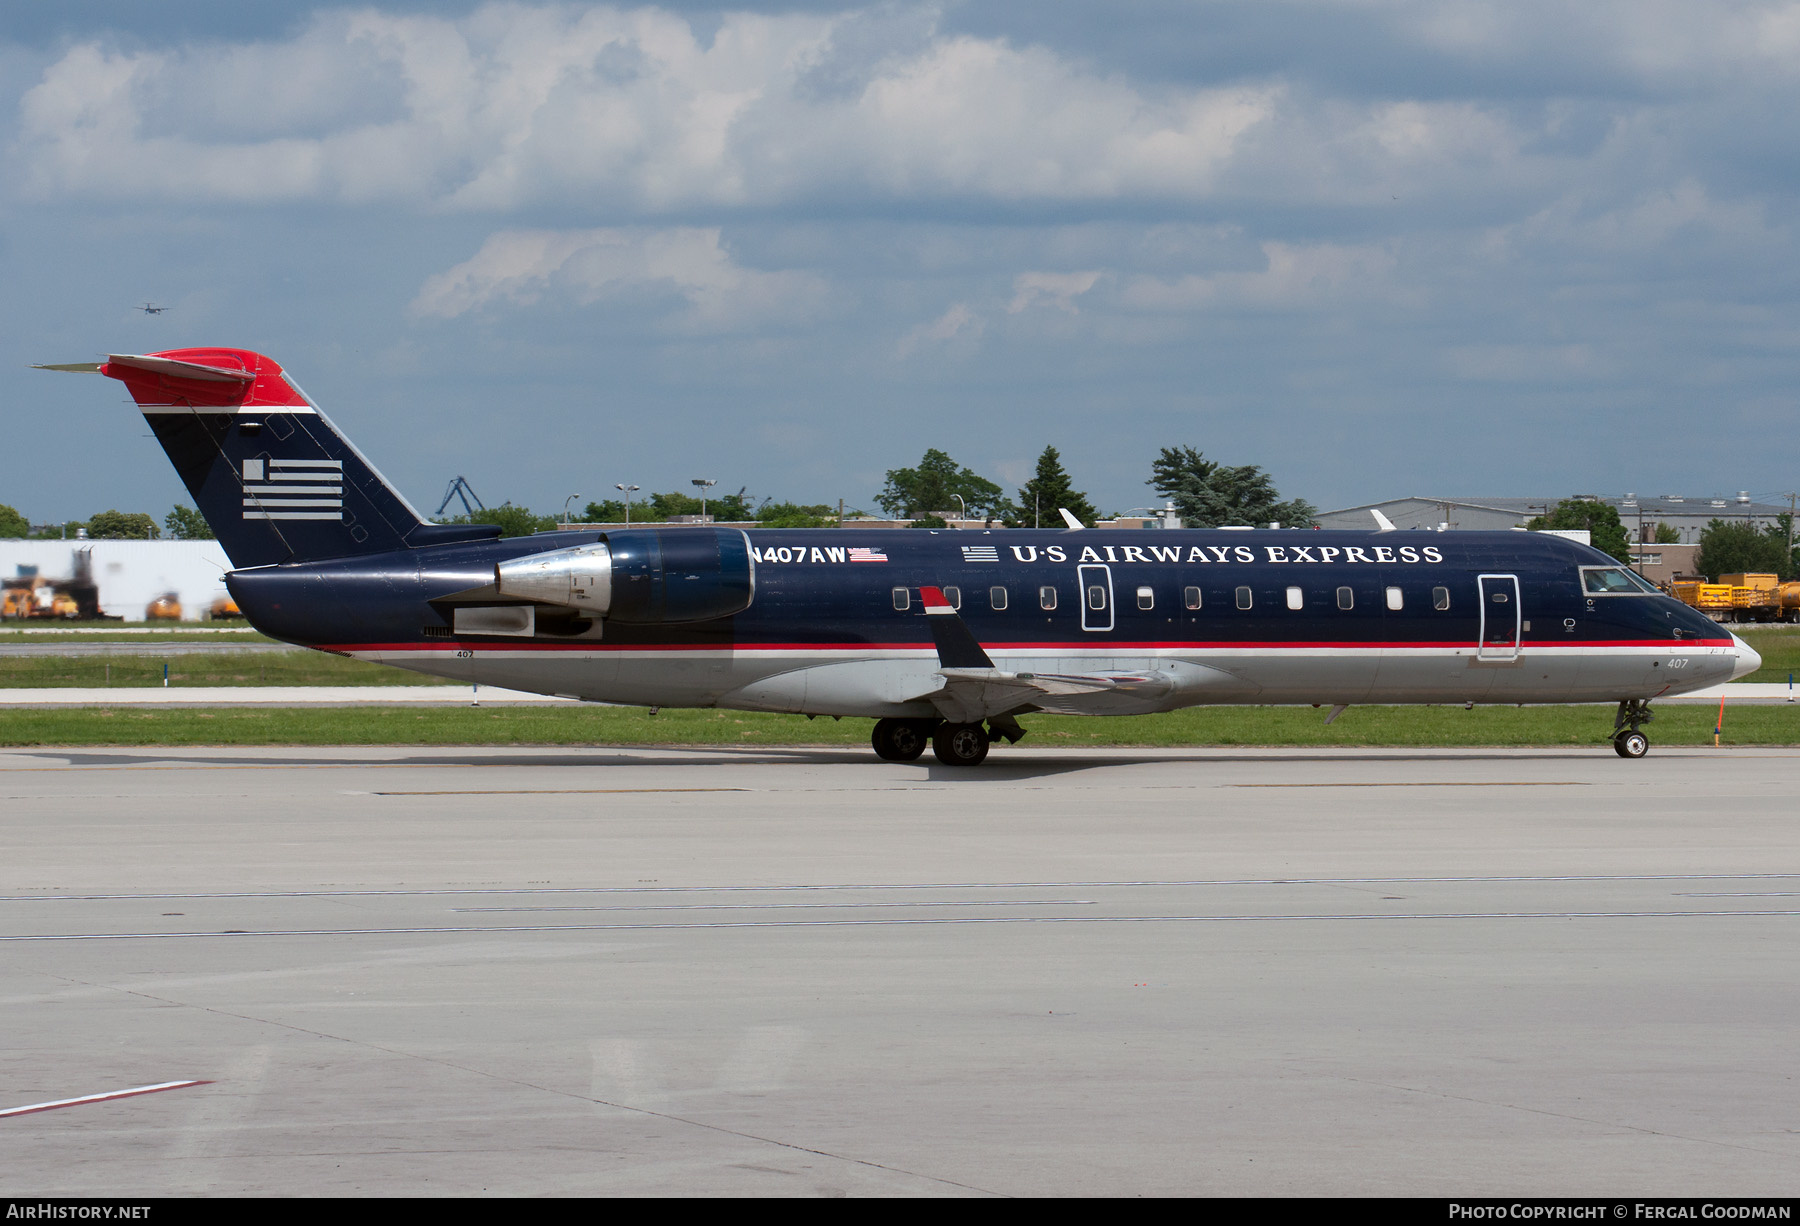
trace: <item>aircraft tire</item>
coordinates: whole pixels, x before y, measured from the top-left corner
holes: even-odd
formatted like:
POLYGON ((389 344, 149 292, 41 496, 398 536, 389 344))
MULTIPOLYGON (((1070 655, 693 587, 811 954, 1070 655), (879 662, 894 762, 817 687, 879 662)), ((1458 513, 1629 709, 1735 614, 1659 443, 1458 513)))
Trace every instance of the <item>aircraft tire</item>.
POLYGON ((885 718, 877 721, 871 736, 872 747, 879 757, 886 761, 909 762, 917 760, 923 753, 929 741, 929 726, 921 721, 885 718))
POLYGON ((1627 730, 1616 735, 1613 742, 1616 753, 1622 758, 1633 759, 1645 757, 1649 747, 1648 738, 1641 732, 1634 730, 1627 730))
POLYGON ((986 731, 980 723, 945 723, 937 728, 932 737, 932 750, 940 763, 950 766, 976 766, 986 759, 990 745, 986 731))

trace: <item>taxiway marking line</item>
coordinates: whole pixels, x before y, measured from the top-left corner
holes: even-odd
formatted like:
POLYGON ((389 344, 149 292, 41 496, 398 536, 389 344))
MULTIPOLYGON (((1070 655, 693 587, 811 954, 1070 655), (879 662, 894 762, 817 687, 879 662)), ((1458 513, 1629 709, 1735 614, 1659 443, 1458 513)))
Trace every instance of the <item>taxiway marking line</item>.
POLYGON ((531 896, 580 894, 763 893, 1009 889, 1187 888, 1198 887, 1324 885, 1391 885, 1670 881, 1789 881, 1800 876, 1793 872, 1751 873, 1488 875, 1424 876, 1229 878, 1205 879, 933 882, 864 882, 761 885, 670 885, 523 887, 480 885, 418 889, 357 889, 280 891, 174 892, 18 895, 0 895, 0 903, 128 900, 270 899, 492 895, 531 896))
POLYGON ((1562 911, 1529 911, 1382 913, 1240 913, 1147 915, 773 920, 697 922, 631 922, 580 924, 405 926, 378 928, 81 933, 0 934, 0 943, 65 941, 150 940, 282 937, 567 933, 659 930, 710 930, 784 928, 849 928, 1026 924, 1378 922, 1434 922, 1468 920, 1690 919, 1800 917, 1798 910, 1662 910, 1562 911))
POLYGON ((78 1105, 132 1097, 181 1088, 210 1084, 208 1080, 185 1080, 161 1083, 108 1092, 5 1109, 0 1109, 0 1118, 18 1116, 78 1105))
POLYGON ((489 796, 514 795, 621 794, 749 792, 753 789, 736 787, 642 787, 635 788, 572 789, 416 790, 388 791, 372 791, 366 794, 376 796, 489 796))
POLYGON ((1362 787, 1522 787, 1545 786, 1593 786, 1590 782, 1582 781, 1369 781, 1364 782, 1296 783, 1246 783, 1226 784, 1221 786, 1237 788, 1339 788, 1362 787))

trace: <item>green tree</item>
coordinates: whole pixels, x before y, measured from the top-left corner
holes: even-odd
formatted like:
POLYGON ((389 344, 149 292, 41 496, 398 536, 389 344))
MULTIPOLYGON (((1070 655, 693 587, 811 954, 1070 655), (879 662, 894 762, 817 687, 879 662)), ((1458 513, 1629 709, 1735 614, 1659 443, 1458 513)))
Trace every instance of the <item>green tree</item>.
POLYGON ((559 521, 553 516, 537 514, 524 507, 515 506, 509 501, 498 507, 488 507, 473 515, 456 516, 439 522, 454 524, 483 524, 500 526, 502 537, 524 536, 555 529, 559 521))
POLYGON ((1680 531, 1672 525, 1664 522, 1659 522, 1654 531, 1653 544, 1671 544, 1680 543, 1680 531))
MULTIPOLYGON (((653 514, 646 515, 646 521, 653 518, 665 520, 678 515, 695 515, 706 514, 718 521, 745 521, 755 519, 756 514, 745 495, 745 489, 740 489, 737 493, 709 496, 704 500, 696 495, 678 491, 651 494, 645 505, 653 514)), ((638 519, 637 504, 633 504, 633 519, 638 519)))
POLYGON ((94 515, 85 525, 88 537, 92 539, 134 539, 139 540, 156 539, 158 532, 155 522, 148 513, 126 513, 115 510, 109 510, 94 515))
POLYGON ((1794 559, 1789 550, 1787 516, 1783 515, 1780 522, 1765 529, 1740 521, 1711 520, 1701 535, 1695 565, 1701 573, 1714 577, 1734 573, 1775 573, 1785 580, 1794 577, 1794 559))
POLYGON ((1597 499, 1577 497, 1563 500, 1545 516, 1535 517, 1526 524, 1528 530, 1588 530, 1593 547, 1622 563, 1628 563, 1630 552, 1627 533, 1615 507, 1597 499))
POLYGON ((970 514, 1003 519, 1008 508, 1002 487, 963 467, 941 450, 928 448, 917 468, 890 470, 886 473, 886 485, 875 501, 892 517, 905 518, 960 510, 956 496, 961 496, 970 514))
POLYGON ((1038 460, 1034 476, 1018 491, 1017 516, 1019 526, 1060 528, 1064 526, 1058 509, 1066 509, 1086 526, 1092 527, 1100 516, 1084 494, 1073 489, 1070 478, 1061 465, 1059 453, 1055 447, 1047 445, 1038 460))
POLYGON ((768 502, 758 509, 756 518, 763 528, 813 528, 834 526, 837 521, 835 508, 829 505, 821 504, 804 506, 789 502, 778 503, 768 502))
MULTIPOLYGON (((622 522, 625 517, 625 503, 620 500, 606 500, 599 502, 590 502, 585 507, 581 522, 594 523, 607 523, 622 522)), ((632 509, 634 513, 634 520, 640 517, 644 505, 634 502, 632 509)))
POLYGON ((198 540, 215 539, 215 535, 203 516, 193 508, 177 503, 165 518, 164 527, 170 539, 187 540, 198 540))
POLYGON ((1187 527, 1214 527, 1232 525, 1260 526, 1274 522, 1290 528, 1309 528, 1316 522, 1317 508, 1304 499, 1281 501, 1269 475, 1256 465, 1232 467, 1207 460, 1195 447, 1164 448, 1153 464, 1153 476, 1147 483, 1175 506, 1187 527))
POLYGON ((0 504, 0 538, 23 538, 29 534, 30 525, 28 520, 10 505, 0 504))
POLYGON ((700 498, 676 491, 667 493, 654 493, 649 496, 648 507, 656 513, 657 518, 665 520, 676 515, 700 515, 702 504, 700 498))

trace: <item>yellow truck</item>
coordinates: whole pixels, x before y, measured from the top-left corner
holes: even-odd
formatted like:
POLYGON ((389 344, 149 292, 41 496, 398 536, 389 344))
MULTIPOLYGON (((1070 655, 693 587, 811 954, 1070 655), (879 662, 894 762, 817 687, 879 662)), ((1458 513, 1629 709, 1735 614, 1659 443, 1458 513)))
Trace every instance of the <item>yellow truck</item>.
POLYGON ((1800 582, 1791 581, 1783 583, 1776 574, 1746 572, 1720 575, 1717 582, 1684 581, 1673 584, 1672 593, 1677 599, 1721 622, 1764 621, 1800 621, 1800 582))

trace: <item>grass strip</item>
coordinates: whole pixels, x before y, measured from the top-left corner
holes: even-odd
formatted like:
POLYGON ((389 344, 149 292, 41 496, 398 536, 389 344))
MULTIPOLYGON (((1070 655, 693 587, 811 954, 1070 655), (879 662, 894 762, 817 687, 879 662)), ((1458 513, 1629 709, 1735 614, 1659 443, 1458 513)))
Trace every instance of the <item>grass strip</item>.
POLYGON ((1786 683, 1791 674, 1800 674, 1800 628, 1790 627, 1782 629, 1749 629, 1742 627, 1734 627, 1737 633, 1763 657, 1763 665, 1758 671, 1738 680, 1746 682, 1767 683, 1786 683))
POLYGON ((402 686, 450 684, 440 678, 317 651, 271 652, 236 652, 226 651, 159 656, 152 654, 0 657, 0 688, 88 688, 161 686, 166 663, 170 687, 311 686, 402 686))
MULTIPOLYGON (((665 709, 655 716, 640 708, 576 707, 461 707, 417 709, 358 706, 349 708, 25 709, 0 711, 0 746, 645 745, 867 745, 873 721, 725 711, 665 709)), ((1612 710, 1604 706, 1496 707, 1367 707, 1354 708, 1327 727, 1320 709, 1277 707, 1212 707, 1141 717, 1093 718, 1026 716, 1027 746, 1154 747, 1209 746, 1483 747, 1604 746, 1611 734, 1612 710)), ((1723 743, 1729 745, 1800 746, 1800 705, 1727 706, 1723 743)), ((1717 707, 1682 705, 1661 708, 1647 730, 1654 745, 1711 745, 1717 707)))
POLYGON ((32 621, 0 623, 0 644, 112 643, 149 644, 164 642, 186 642, 228 644, 244 642, 269 643, 277 641, 262 634, 244 622, 217 622, 206 625, 166 622, 146 623, 32 621))

